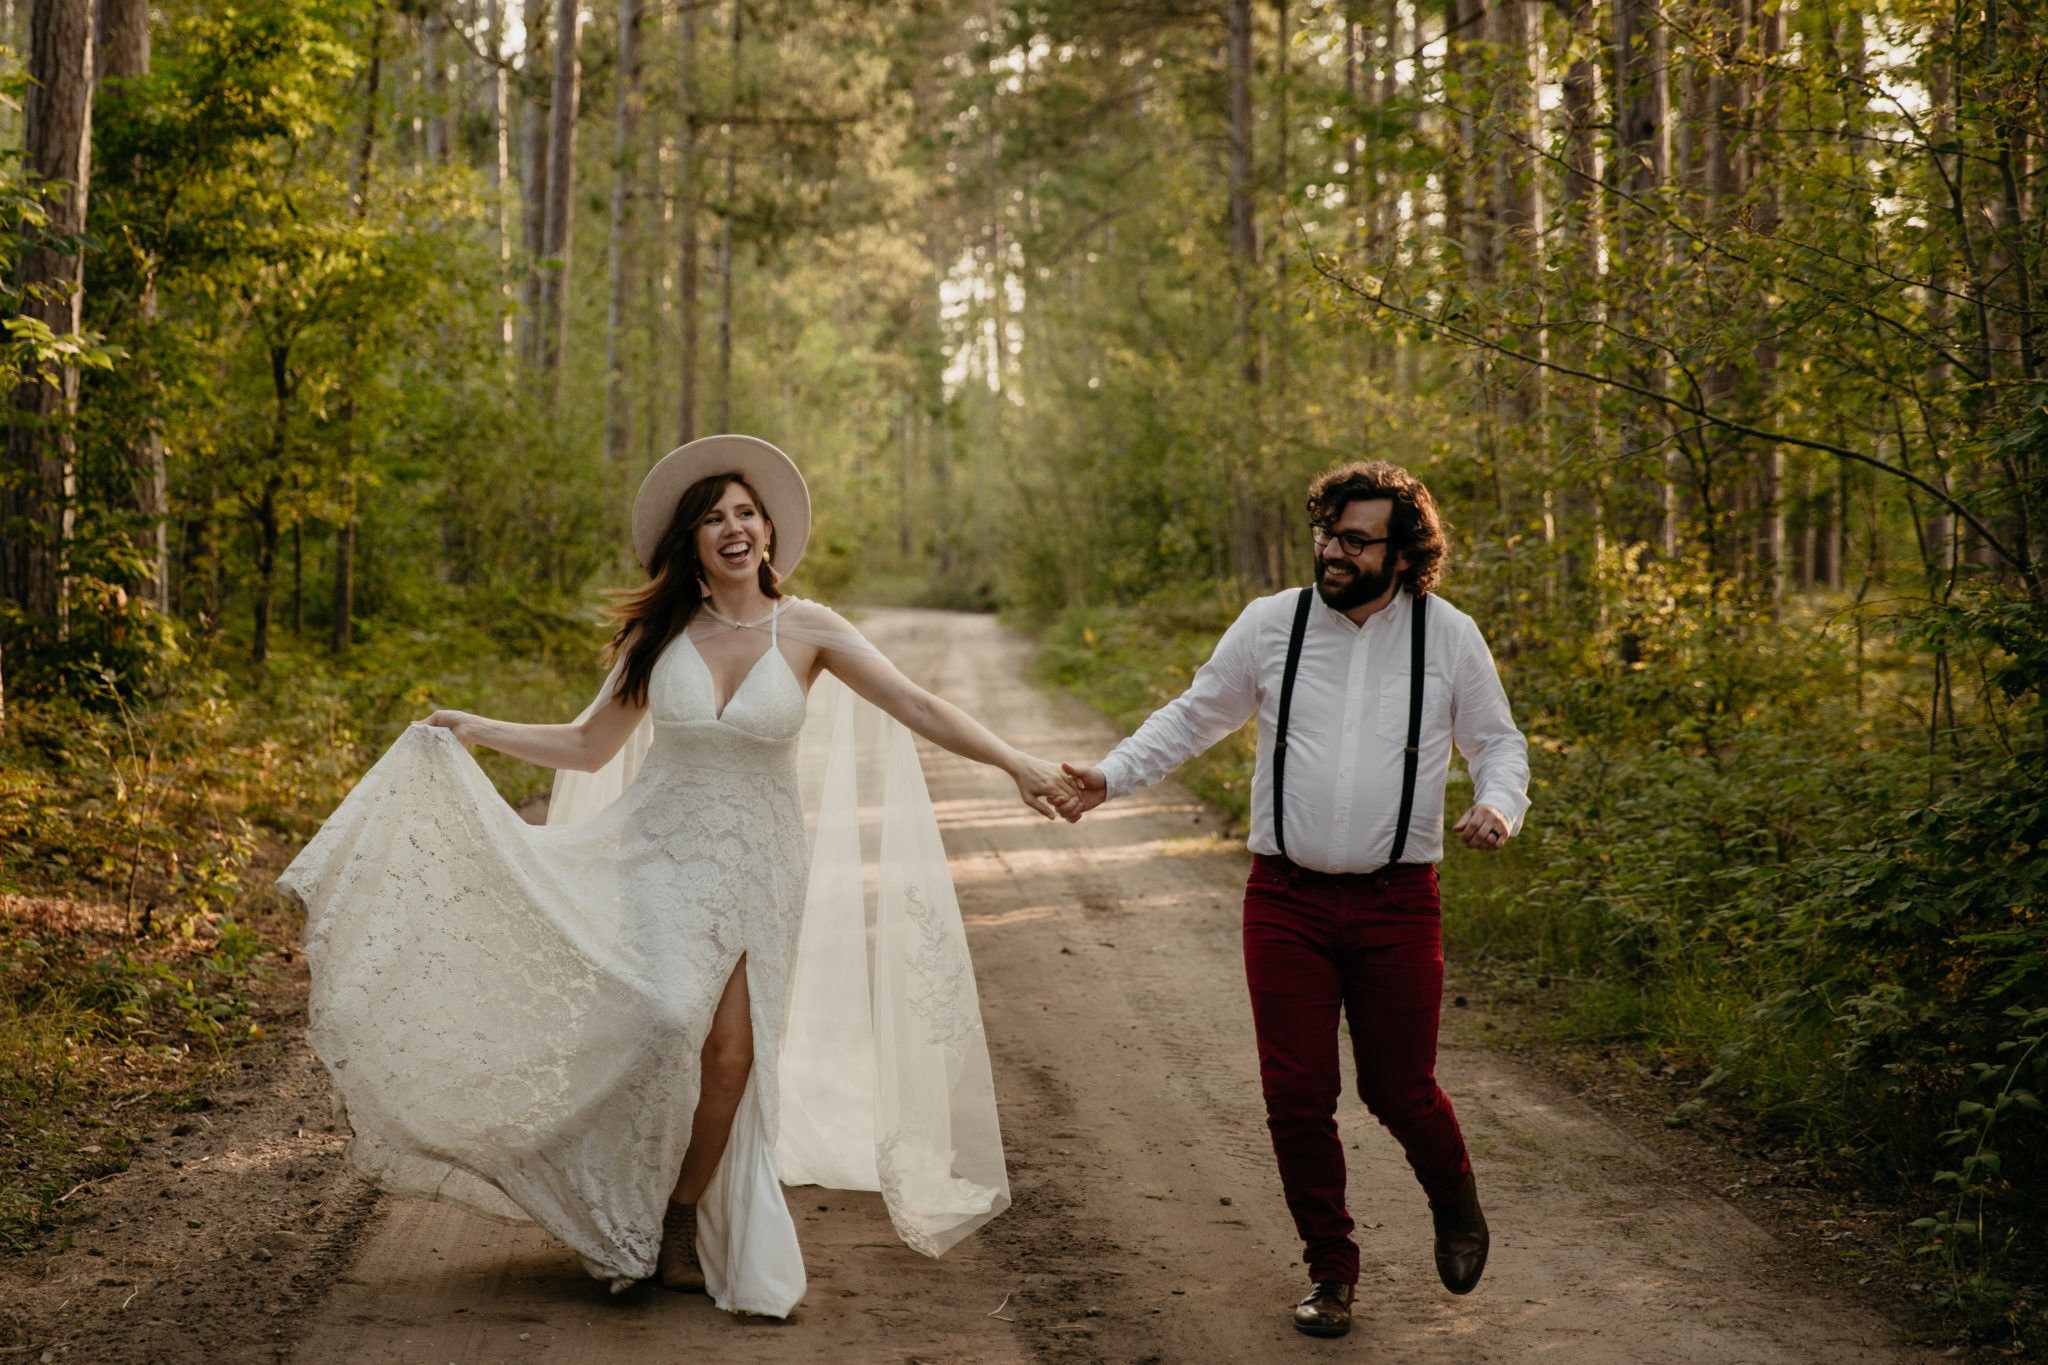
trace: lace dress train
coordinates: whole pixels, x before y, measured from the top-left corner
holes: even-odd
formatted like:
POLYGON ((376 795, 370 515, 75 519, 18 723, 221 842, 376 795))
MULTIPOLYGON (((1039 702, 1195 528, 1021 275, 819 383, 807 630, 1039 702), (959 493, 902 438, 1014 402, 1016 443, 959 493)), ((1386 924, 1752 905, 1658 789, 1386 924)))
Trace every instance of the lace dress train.
MULTIPOLYGON (((487 1216, 537 1221, 617 1289, 653 1273, 665 1204, 686 1147, 699 1089, 699 1055, 728 976, 745 960, 756 1063, 723 1161, 700 1205, 700 1253, 714 1300, 731 1310, 786 1316, 805 1290, 801 1254, 777 1176, 784 1024, 806 1042, 794 1073, 818 1081, 796 1099, 808 1152, 820 1117, 833 1136, 830 1160, 785 1150, 781 1164, 850 1170, 835 1186, 880 1189, 896 1164, 919 1186, 890 1195, 890 1210, 912 1246, 935 1255, 1009 1202, 972 976, 927 797, 928 846, 909 899, 927 907, 930 942, 904 945, 906 962, 941 944, 954 955, 909 988, 952 1003, 953 1025, 904 1041, 924 1082, 907 1123, 888 1046, 878 1054, 866 1013, 888 1034, 903 1000, 869 1002, 858 867, 836 854, 829 885, 811 885, 796 756, 807 698, 779 648, 771 644, 719 714, 711 674, 693 642, 678 639, 658 660, 622 794, 587 820, 535 828, 518 819, 451 731, 414 725, 398 738, 278 881, 308 908, 304 944, 313 976, 308 1040, 331 1070, 352 1131, 351 1166, 384 1189, 456 1202, 487 1216), (872 1068, 849 1108, 843 1049, 872 1068), (791 1010, 791 977, 816 987, 791 1010), (809 944, 803 970, 794 971, 800 930, 809 944)), ((885 914, 877 985, 892 979, 885 914)))

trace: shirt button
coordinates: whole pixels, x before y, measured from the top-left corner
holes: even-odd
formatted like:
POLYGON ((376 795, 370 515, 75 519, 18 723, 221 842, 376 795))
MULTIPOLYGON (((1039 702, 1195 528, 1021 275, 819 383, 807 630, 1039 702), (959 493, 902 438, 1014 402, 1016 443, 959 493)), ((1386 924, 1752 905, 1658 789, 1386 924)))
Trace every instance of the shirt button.
POLYGON ((1347 817, 1338 817, 1335 822, 1336 824, 1341 825, 1347 823, 1347 817))
POLYGON ((1348 778, 1350 774, 1348 770, 1340 770, 1340 778, 1348 778))
POLYGON ((1352 733, 1355 729, 1355 725, 1347 723, 1345 727, 1345 733, 1352 733))

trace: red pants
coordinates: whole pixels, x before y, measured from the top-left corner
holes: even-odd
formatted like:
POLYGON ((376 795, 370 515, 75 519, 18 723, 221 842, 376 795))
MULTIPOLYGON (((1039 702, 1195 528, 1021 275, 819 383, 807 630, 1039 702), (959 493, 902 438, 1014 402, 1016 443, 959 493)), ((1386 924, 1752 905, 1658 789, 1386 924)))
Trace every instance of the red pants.
POLYGON ((1244 946, 1268 1120, 1286 1200, 1302 1238, 1311 1280, 1357 1283, 1359 1255, 1345 1201, 1346 1165, 1334 1113, 1342 1086, 1337 1036, 1340 1008, 1349 1022, 1360 1097, 1399 1143, 1429 1198, 1446 1201, 1458 1192, 1471 1166, 1451 1104, 1433 1077, 1444 972, 1437 881, 1433 865, 1405 864, 1370 874, 1336 875, 1311 872, 1278 857, 1258 855, 1246 887, 1244 946))

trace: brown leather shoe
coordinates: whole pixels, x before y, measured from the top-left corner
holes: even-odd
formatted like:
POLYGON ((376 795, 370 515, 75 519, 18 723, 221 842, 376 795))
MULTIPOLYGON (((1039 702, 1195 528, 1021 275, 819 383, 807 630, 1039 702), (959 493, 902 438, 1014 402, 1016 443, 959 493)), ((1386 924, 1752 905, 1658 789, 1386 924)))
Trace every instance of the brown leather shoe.
POLYGON ((1352 1324, 1352 1306, 1355 1288, 1352 1284, 1333 1281, 1317 1281, 1312 1293, 1293 1309, 1292 1320, 1296 1331, 1316 1337, 1340 1337, 1348 1333, 1352 1324))
POLYGON ((1490 1234, 1476 1194, 1476 1181, 1469 1173, 1459 1192, 1443 1205, 1432 1200, 1430 1205, 1435 1231, 1434 1259, 1442 1282, 1453 1294, 1468 1294, 1478 1283, 1486 1264, 1490 1242, 1490 1234))
POLYGON ((657 1278, 664 1288, 681 1292, 705 1292, 706 1280, 698 1259, 696 1247, 696 1210, 694 1205, 669 1201, 664 1218, 662 1239, 657 1259, 657 1278))

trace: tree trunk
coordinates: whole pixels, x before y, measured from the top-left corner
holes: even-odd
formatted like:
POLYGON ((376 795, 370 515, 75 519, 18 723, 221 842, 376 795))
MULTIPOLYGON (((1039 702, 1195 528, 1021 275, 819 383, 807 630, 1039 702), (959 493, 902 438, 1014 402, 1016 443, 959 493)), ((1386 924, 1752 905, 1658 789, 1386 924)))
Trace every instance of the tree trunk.
POLYGON ((548 263, 543 279, 543 366, 556 384, 566 346, 570 289, 575 170, 575 146, 580 84, 580 5, 574 0, 562 0, 558 7, 551 98, 545 233, 548 263))
MULTIPOLYGON (((1769 84, 1783 49, 1783 18, 1792 0, 1759 11, 1757 22, 1761 57, 1755 134, 1740 161, 1729 172, 1738 191, 1748 191, 1739 174, 1744 167, 1775 160, 1778 113, 1777 94, 1769 84)), ((1763 474, 1764 544, 1770 568, 1774 604, 1781 604, 1786 589, 1786 529, 1783 489, 1784 447, 1775 445, 1765 454, 1763 474)), ((1770 319, 1766 316, 1754 354, 1759 402, 1767 403, 1775 390, 1778 355, 1769 335, 1770 319)), ((1760 203, 1756 205, 1756 231, 1765 235, 1775 233, 1781 216, 1782 177, 1771 176, 1760 203)))
MULTIPOLYGON (((1599 65, 1584 55, 1580 43, 1569 44, 1577 54, 1569 65, 1561 85, 1564 140, 1563 171, 1559 184, 1562 225, 1562 248, 1569 258, 1563 265, 1567 278, 1583 278, 1591 274, 1597 260, 1602 212, 1600 190, 1604 176, 1600 112, 1599 65)), ((1574 35, 1599 27, 1599 10, 1595 0, 1584 0, 1571 11, 1569 23, 1574 35)))
MULTIPOLYGON (((44 239, 83 233, 86 228, 94 61, 92 0, 35 0, 29 15, 28 81, 23 110, 26 173, 49 218, 47 227, 25 233, 17 279, 24 292, 19 315, 45 323, 59 337, 79 331, 84 301, 83 259, 44 239)), ((68 638, 68 576, 76 487, 73 439, 67 426, 77 407, 78 371, 72 366, 57 366, 26 375, 15 387, 5 460, 11 478, 0 500, 0 523, 10 527, 6 548, 0 552, 0 593, 32 617, 55 618, 58 638, 68 638)))
POLYGON ((615 112, 614 174, 609 229, 609 298, 606 339, 606 419, 604 455, 608 464, 622 459, 628 441, 626 398, 624 391, 624 354, 629 292, 633 273, 631 223, 637 190, 637 136, 641 75, 640 33, 643 0, 620 0, 617 93, 615 112))
MULTIPOLYGON (((335 657, 346 657, 352 643, 354 570, 357 509, 355 403, 353 396, 345 394, 339 406, 342 447, 337 499, 340 509, 335 532, 330 649, 335 657)), ((383 43, 387 13, 381 2, 374 8, 364 112, 351 173, 353 215, 359 224, 366 220, 373 181, 374 157, 378 136, 383 43)), ((352 337, 349 348, 353 356, 360 344, 352 337)))
POLYGON ((347 657, 352 641, 356 520, 356 482, 351 474, 342 479, 339 491, 340 513, 336 530, 331 606, 330 652, 337 658, 347 657))
MULTIPOLYGON (((1441 164, 1444 241, 1465 246, 1467 227, 1467 180, 1465 160, 1470 144, 1466 118, 1452 109, 1439 114, 1443 130, 1441 164)), ((1438 74, 1439 83, 1448 91, 1458 79, 1466 63, 1460 26, 1462 8, 1461 0, 1439 0, 1442 19, 1442 61, 1438 74)))
POLYGON ((519 355, 528 367, 538 368, 541 362, 543 317, 543 260, 546 254, 546 214, 548 199, 547 82, 543 72, 547 57, 546 29, 550 0, 524 0, 524 57, 520 72, 521 100, 521 131, 522 243, 526 272, 522 287, 519 355))
POLYGON ((491 59, 485 76, 489 83, 488 109, 493 141, 491 180, 494 202, 494 235, 503 283, 500 288, 504 297, 500 322, 502 342, 509 353, 514 343, 510 272, 512 254, 509 204, 510 160, 507 75, 504 63, 504 0, 488 0, 486 24, 487 51, 491 59))
POLYGON ((1456 234, 1468 272, 1479 278, 1491 277, 1494 224, 1491 200, 1495 189, 1485 180, 1480 159, 1481 117, 1490 93, 1487 0, 1452 0, 1449 9, 1450 32, 1446 41, 1447 74, 1455 79, 1455 113, 1458 202, 1456 218, 1461 230, 1456 234))
POLYGON ((146 76, 150 69, 149 7, 146 0, 98 0, 94 44, 97 72, 100 82, 146 76))
MULTIPOLYGON (((1284 223, 1288 212, 1291 134, 1289 100, 1290 21, 1286 0, 1274 0, 1276 41, 1273 89, 1274 161, 1271 195, 1277 221, 1284 223)), ((1288 349, 1286 327, 1287 234, 1282 230, 1273 238, 1271 323, 1261 350, 1261 371, 1279 370, 1276 387, 1284 392, 1287 382, 1288 349)), ((1289 539, 1291 518, 1282 518, 1267 525, 1269 586, 1276 588, 1282 584, 1279 547, 1289 539)))
POLYGON ((720 312, 718 328, 718 428, 721 433, 732 431, 731 402, 732 336, 734 277, 733 240, 733 218, 737 194, 736 176, 737 158, 736 103, 741 76, 743 0, 731 0, 729 85, 726 106, 726 151, 724 205, 722 210, 718 268, 720 276, 720 312))
POLYGON ((1391 191, 1384 135, 1381 131, 1387 110, 1392 107, 1400 92, 1400 62, 1410 49, 1422 18, 1418 11, 1404 6, 1400 0, 1386 0, 1380 17, 1386 35, 1385 48, 1373 96, 1374 134, 1368 147, 1367 196, 1370 212, 1367 240, 1377 249, 1390 240, 1399 206, 1398 195, 1391 191), (1408 28, 1411 13, 1417 25, 1416 31, 1408 28))
MULTIPOLYGON (((1493 256, 1501 269, 1512 267, 1517 278, 1540 283, 1545 265, 1543 166, 1535 150, 1546 146, 1540 97, 1545 84, 1540 0, 1500 0, 1493 17, 1502 71, 1502 113, 1513 136, 1507 139, 1497 166, 1497 201, 1502 211, 1493 256)), ((1507 398, 1510 419, 1541 435, 1547 395, 1545 371, 1530 365, 1507 398)), ((1548 350, 1543 329, 1515 333, 1515 348, 1540 355, 1548 350)))
POLYGON ((292 520, 293 579, 292 588, 292 631, 295 641, 302 637, 304 632, 304 515, 295 510, 292 520))
MULTIPOLYGON (((1364 237, 1360 199, 1362 142, 1356 126, 1361 122, 1360 85, 1360 26, 1347 9, 1343 12, 1344 54, 1344 87, 1348 120, 1353 127, 1344 137, 1344 178, 1346 215, 1348 219, 1347 244, 1355 249, 1364 237)), ((1393 42, 1391 30, 1387 41, 1393 42)))
POLYGON ((261 463, 266 472, 260 496, 254 508, 257 536, 257 589, 252 637, 252 662, 259 666, 267 662, 274 597, 275 565, 280 539, 280 524, 276 497, 282 488, 295 383, 290 370, 288 345, 274 344, 268 349, 273 386, 273 410, 270 435, 261 463))
MULTIPOLYGON (((1641 293, 1662 270, 1663 237, 1654 220, 1654 202, 1669 173, 1671 144, 1666 27, 1653 0, 1613 0, 1612 97, 1616 121, 1620 187, 1646 206, 1618 205, 1611 233, 1618 266, 1634 272, 1641 293)), ((1658 545, 1667 557, 1676 555, 1679 512, 1675 474, 1675 453, 1666 445, 1660 482, 1658 545)), ((1621 431, 1624 449, 1639 449, 1648 425, 1662 414, 1632 410, 1621 431)), ((1637 375, 1644 386, 1661 392, 1667 380, 1663 363, 1653 360, 1640 367, 1637 375)))
POLYGON ((267 663, 274 598, 275 563, 280 541, 280 532, 277 503, 280 480, 274 473, 265 482, 255 509, 257 590, 253 611, 252 662, 259 666, 267 663))
POLYGON ((451 125, 447 73, 446 43, 448 22, 442 9, 436 5, 428 9, 421 24, 421 54, 425 108, 424 126, 425 156, 429 168, 437 170, 448 165, 451 153, 451 125))
POLYGON ((678 0, 678 97, 680 129, 676 175, 676 218, 680 234, 677 300, 679 331, 678 381, 678 442, 682 444, 697 438, 699 401, 700 301, 699 173, 697 51, 699 43, 696 6, 693 0, 678 0))
MULTIPOLYGON (((153 421, 144 420, 128 451, 132 472, 128 503, 143 522, 151 569, 146 581, 133 587, 162 613, 170 613, 167 472, 162 434, 153 421)), ((146 0, 98 0, 95 34, 95 57, 100 84, 147 77, 150 66, 149 6, 146 0)), ((154 259, 145 263, 143 283, 137 305, 138 321, 144 331, 154 328, 159 308, 154 259)))
MULTIPOLYGON (((1669 175, 1671 144, 1667 34, 1652 0, 1615 0, 1614 87, 1619 143, 1627 156, 1622 183, 1631 194, 1653 195, 1669 175)), ((1637 245, 1652 239, 1652 230, 1639 227, 1622 235, 1637 245)))
POLYGON ((699 385, 699 312, 700 260, 698 176, 698 119, 695 68, 698 40, 696 0, 679 0, 679 105, 682 125, 677 173, 677 215, 681 236, 678 300, 680 328, 678 443, 683 445, 697 438, 699 385))
POLYGON ((1244 378, 1249 383, 1258 384, 1261 374, 1253 319, 1258 243, 1252 200, 1254 165, 1251 86, 1252 46, 1251 0, 1228 0, 1227 68, 1228 72, 1229 152, 1228 184, 1232 269, 1238 285, 1238 327, 1244 378))

